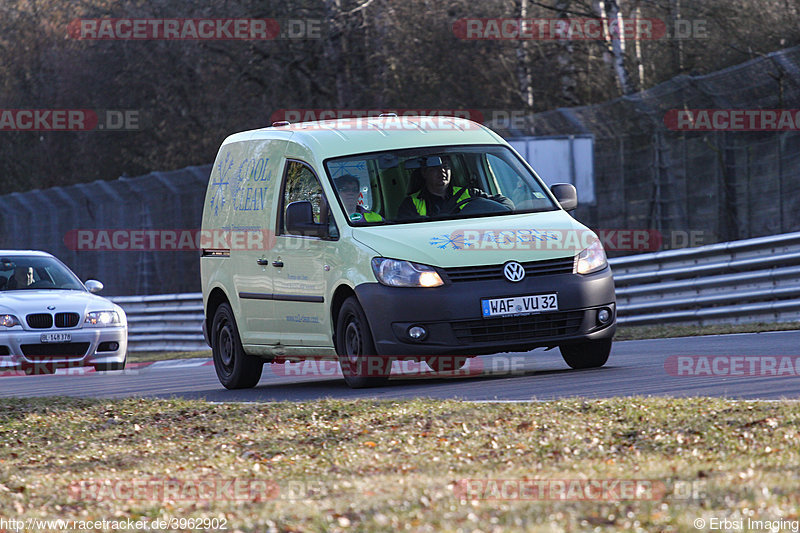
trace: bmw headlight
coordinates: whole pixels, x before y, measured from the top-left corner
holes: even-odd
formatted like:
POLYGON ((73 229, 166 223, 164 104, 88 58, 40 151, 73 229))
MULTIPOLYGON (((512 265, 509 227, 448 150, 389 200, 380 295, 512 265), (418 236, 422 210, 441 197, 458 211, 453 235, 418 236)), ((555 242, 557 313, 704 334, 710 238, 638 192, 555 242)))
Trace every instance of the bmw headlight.
POLYGON ((0 315, 0 327, 12 327, 20 324, 19 320, 13 315, 9 314, 0 315))
POLYGON ((100 327, 117 325, 121 322, 118 314, 116 311, 99 311, 95 312, 88 312, 85 321, 85 325, 95 326, 100 327))
POLYGON ((599 240, 594 242, 588 247, 578 254, 575 259, 575 272, 579 274, 589 274, 603 269, 608 265, 606 254, 600 241, 599 240))
POLYGON ((390 259, 380 257, 372 259, 372 267, 376 277, 380 283, 388 286, 397 287, 437 287, 443 285, 443 281, 435 269, 429 266, 419 264, 406 261, 390 259))

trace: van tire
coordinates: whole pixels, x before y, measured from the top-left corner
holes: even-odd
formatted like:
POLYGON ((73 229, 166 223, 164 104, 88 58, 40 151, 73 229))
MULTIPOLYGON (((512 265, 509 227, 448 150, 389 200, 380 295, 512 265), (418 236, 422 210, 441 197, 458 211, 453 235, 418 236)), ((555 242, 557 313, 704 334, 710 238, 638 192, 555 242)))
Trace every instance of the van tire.
POLYGON ((600 340, 588 341, 582 343, 558 346, 565 362, 573 369, 582 369, 602 367, 607 361, 609 357, 612 345, 612 339, 604 339, 600 340))
POLYGON ((366 316, 360 304, 355 296, 350 296, 343 303, 338 314, 336 332, 336 347, 342 373, 347 384, 352 388, 363 388, 384 385, 388 380, 391 369, 392 358, 377 356, 374 342, 366 316))
POLYGON ((232 309, 229 304, 225 303, 219 305, 214 314, 210 336, 214 366, 219 380, 226 389, 234 389, 253 388, 259 381, 262 373, 264 361, 257 357, 248 355, 244 352, 232 309))

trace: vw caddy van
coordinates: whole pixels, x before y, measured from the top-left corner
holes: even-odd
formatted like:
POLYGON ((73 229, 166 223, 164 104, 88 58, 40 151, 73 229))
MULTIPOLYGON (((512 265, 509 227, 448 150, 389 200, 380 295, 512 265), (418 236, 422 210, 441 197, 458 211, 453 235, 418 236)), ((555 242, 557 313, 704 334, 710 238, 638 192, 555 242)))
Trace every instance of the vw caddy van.
POLYGON ((414 359, 438 371, 459 368, 469 357, 502 352, 528 352, 536 347, 558 348, 570 368, 600 367, 607 362, 615 329, 616 309, 612 274, 599 238, 568 213, 578 205, 575 187, 563 183, 548 188, 519 154, 496 133, 477 123, 460 118, 383 116, 368 118, 287 124, 234 134, 223 141, 211 173, 204 208, 201 236, 201 271, 205 318, 204 331, 220 382, 228 389, 254 387, 259 381, 264 363, 326 358, 338 360, 346 382, 353 387, 375 386, 387 380, 392 361, 414 359))

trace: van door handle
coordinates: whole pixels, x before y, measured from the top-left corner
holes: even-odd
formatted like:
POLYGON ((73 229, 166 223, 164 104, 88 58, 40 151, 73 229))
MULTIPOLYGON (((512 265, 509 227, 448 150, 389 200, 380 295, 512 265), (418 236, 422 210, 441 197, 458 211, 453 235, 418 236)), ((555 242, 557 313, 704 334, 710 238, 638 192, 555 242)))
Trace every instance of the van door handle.
POLYGON ((257 264, 263 266, 267 265, 269 264, 269 260, 265 258, 261 258, 257 259, 257 264))
POLYGON ((272 262, 272 266, 277 267, 283 267, 284 265, 283 261, 279 260, 276 260, 272 262))

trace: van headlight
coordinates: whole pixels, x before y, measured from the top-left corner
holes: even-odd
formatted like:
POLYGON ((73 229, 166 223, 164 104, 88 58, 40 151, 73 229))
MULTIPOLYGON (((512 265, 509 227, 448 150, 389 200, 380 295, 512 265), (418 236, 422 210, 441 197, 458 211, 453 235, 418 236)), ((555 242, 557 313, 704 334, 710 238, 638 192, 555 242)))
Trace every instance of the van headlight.
POLYGON ((390 259, 378 257, 373 259, 371 264, 376 277, 380 283, 388 286, 397 287, 437 287, 443 285, 443 282, 437 271, 432 267, 406 261, 390 259))
POLYGON ((87 313, 84 324, 87 325, 100 327, 117 325, 121 322, 118 313, 115 311, 98 311, 96 312, 91 312, 87 313))
POLYGON ((603 269, 608 265, 606 254, 600 241, 595 241, 588 247, 578 254, 575 258, 575 262, 574 271, 579 274, 589 274, 603 269))

